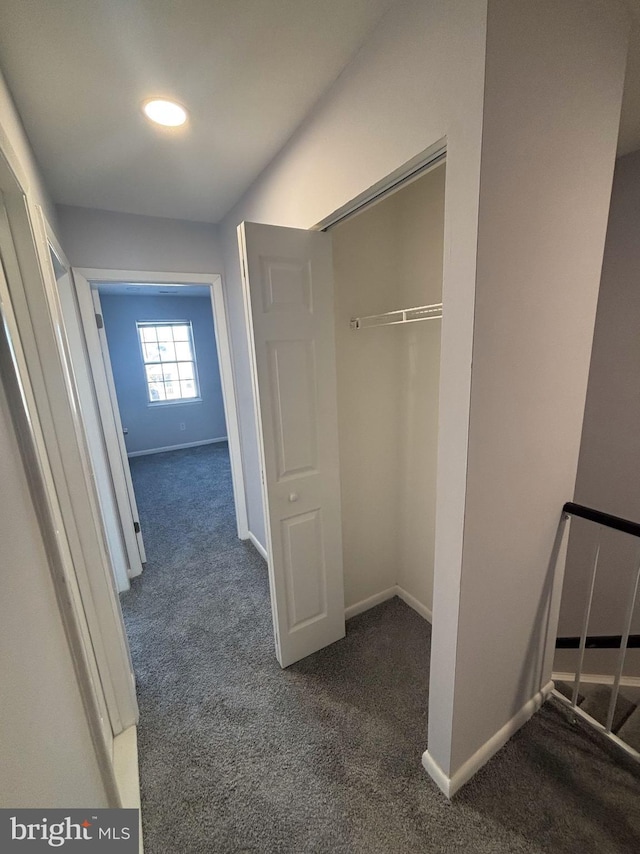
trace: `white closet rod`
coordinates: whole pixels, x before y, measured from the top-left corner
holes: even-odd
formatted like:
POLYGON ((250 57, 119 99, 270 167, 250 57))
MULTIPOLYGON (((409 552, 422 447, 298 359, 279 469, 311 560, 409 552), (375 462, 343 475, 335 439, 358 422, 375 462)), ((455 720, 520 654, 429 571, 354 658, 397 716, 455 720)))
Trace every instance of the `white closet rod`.
POLYGON ((365 316, 351 319, 350 326, 353 329, 361 329, 365 328, 408 323, 426 320, 442 319, 442 303, 403 309, 376 315, 365 316))

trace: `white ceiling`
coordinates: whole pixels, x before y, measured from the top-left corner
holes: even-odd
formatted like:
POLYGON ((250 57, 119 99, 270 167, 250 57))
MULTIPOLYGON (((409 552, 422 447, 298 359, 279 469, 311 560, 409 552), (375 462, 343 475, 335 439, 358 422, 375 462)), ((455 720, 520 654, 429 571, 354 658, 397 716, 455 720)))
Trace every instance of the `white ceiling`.
MULTIPOLYGON (((349 62, 394 0, 55 0, 0 0, 0 63, 21 115, 54 202, 131 213, 215 222, 222 218, 287 140, 311 108, 349 62), (138 108, 143 99, 156 95, 173 97, 189 107, 191 122, 183 129, 166 132, 149 125, 138 108)), ((633 33, 620 128, 619 154, 640 149, 640 24, 633 33)), ((640 22, 640 0, 625 1, 640 22)))
POLYGON ((116 211, 213 222, 219 221, 292 134, 296 127, 365 41, 393 0, 55 0, 0 0, 0 62, 54 202, 116 211), (172 96, 190 109, 190 125, 175 132, 153 127, 141 114, 139 103, 152 96, 172 96))

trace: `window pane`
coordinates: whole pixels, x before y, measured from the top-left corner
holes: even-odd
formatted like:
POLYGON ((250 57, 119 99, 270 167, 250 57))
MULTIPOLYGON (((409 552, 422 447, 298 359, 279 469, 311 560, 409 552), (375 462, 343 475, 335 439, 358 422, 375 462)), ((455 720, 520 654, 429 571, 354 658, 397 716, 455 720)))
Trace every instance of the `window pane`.
POLYGON ((185 360, 189 361, 193 359, 191 347, 189 342, 176 342, 175 347, 176 359, 181 360, 185 360))
POLYGON ((179 379, 179 374, 178 367, 177 363, 173 362, 174 363, 166 363, 162 364, 163 374, 165 382, 177 380, 179 379))
POLYGON ((148 390, 148 397, 151 402, 174 401, 182 399, 192 399, 198 397, 195 362, 192 343, 191 323, 187 322, 168 323, 164 322, 150 323, 138 322, 137 328, 142 347, 142 353, 148 390))
POLYGON ((175 348, 173 342, 163 342, 159 344, 160 357, 162 361, 175 361, 176 357, 175 352, 175 348))
POLYGON ((166 396, 167 400, 175 399, 179 399, 181 395, 180 392, 180 386, 179 382, 165 382, 165 388, 166 396))
POLYGON ((146 370, 147 382, 150 384, 156 382, 163 382, 163 371, 161 365, 150 365, 146 366, 146 370))
POLYGON ((180 380, 192 380, 194 377, 193 366, 193 362, 183 362, 178 365, 180 380))
POLYGON ((144 343, 144 357, 146 362, 155 362, 160 360, 160 354, 159 349, 157 343, 144 343))
POLYGON ((189 326, 185 325, 174 325, 173 328, 173 337, 175 341, 190 341, 189 326))
POLYGON ((181 387, 182 398, 194 398, 197 396, 196 393, 195 384, 193 380, 189 380, 185 381, 181 381, 180 385, 181 387))

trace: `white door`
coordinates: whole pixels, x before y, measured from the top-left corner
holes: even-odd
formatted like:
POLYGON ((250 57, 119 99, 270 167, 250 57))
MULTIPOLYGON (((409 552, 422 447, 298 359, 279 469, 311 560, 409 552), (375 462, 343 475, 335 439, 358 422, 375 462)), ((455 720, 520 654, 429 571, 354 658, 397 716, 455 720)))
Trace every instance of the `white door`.
POLYGON ((58 293, 64 321, 64 326, 84 424, 95 484, 104 526, 105 537, 118 591, 122 592, 129 589, 129 563, 124 541, 124 537, 115 494, 94 387, 87 356, 83 331, 77 307, 74 287, 69 272, 57 277, 58 293))
MULTIPOLYGON (((141 527, 139 523, 139 516, 126 447, 113 374, 106 333, 102 319, 102 309, 98 291, 92 286, 91 295, 96 315, 101 321, 97 324, 98 335, 102 357, 102 363, 111 405, 111 411, 118 445, 118 449, 125 481, 127 502, 122 494, 123 512, 127 512, 128 506, 133 522, 137 545, 141 563, 146 563, 146 554, 141 527)), ((118 459, 114 447, 114 458, 118 459)), ((95 356, 97 362, 97 352, 95 356)))
POLYGON ((90 284, 75 268, 72 272, 84 332, 107 454, 129 563, 129 578, 141 574, 145 555, 139 519, 122 432, 119 411, 112 403, 111 389, 110 362, 105 365, 100 337, 104 332, 101 316, 95 310, 90 284))
POLYGON ((337 414, 331 240, 327 234, 244 222, 239 227, 239 234, 262 467, 271 594, 277 657, 283 668, 345 636, 337 414))

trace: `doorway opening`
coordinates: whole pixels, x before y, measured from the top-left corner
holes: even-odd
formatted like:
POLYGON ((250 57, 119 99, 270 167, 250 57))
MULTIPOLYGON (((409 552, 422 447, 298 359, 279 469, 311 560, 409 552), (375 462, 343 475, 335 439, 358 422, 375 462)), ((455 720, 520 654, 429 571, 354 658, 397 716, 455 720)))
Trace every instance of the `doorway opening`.
MULTIPOLYGON (((192 495, 203 490, 213 490, 220 479, 219 467, 229 471, 229 447, 220 367, 209 288, 204 285, 145 285, 126 283, 94 284, 92 295, 97 316, 102 320, 100 334, 106 371, 110 381, 111 401, 120 422, 137 507, 140 511, 140 536, 149 535, 157 546, 160 532, 165 530, 161 514, 171 514, 179 484, 186 479, 192 495)), ((194 505, 192 514, 175 521, 175 536, 207 537, 194 505)), ((224 513, 234 520, 233 495, 230 490, 225 496, 227 507, 220 506, 221 497, 217 499, 218 515, 224 513)), ((210 525, 215 527, 216 519, 210 518, 210 525)))
MULTIPOLYGON (((211 469, 214 459, 226 471, 229 488, 224 509, 218 501, 219 514, 226 513, 236 537, 247 538, 237 416, 225 309, 220 277, 170 274, 116 271, 76 270, 56 278, 69 347, 78 385, 111 565, 119 593, 129 589, 131 579, 141 574, 147 558, 136 486, 135 471, 156 470, 156 481, 145 485, 146 520, 158 519, 160 505, 170 514, 172 488, 190 466, 190 482, 194 492, 205 483, 216 484, 211 469)), ((197 536, 206 528, 195 512, 181 520, 180 536, 197 536)), ((157 544, 157 531, 147 531, 157 544)))

